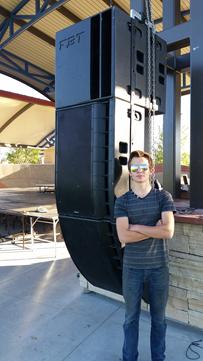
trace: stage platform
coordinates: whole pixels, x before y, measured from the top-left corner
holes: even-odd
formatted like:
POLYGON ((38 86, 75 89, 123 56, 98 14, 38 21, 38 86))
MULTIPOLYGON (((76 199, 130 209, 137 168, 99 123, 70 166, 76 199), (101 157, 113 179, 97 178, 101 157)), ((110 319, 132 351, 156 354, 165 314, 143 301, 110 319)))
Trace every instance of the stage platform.
POLYGON ((40 207, 44 207, 51 213, 57 213, 56 207, 55 194, 50 192, 39 192, 39 186, 34 188, 0 188, 0 211, 1 213, 5 212, 10 213, 17 213, 22 214, 26 212, 32 211, 36 211, 40 207))
POLYGON ((60 228, 58 223, 59 221, 56 207, 55 194, 48 192, 40 192, 38 187, 34 188, 29 188, 23 189, 19 188, 13 189, 0 189, 0 230, 1 242, 8 242, 10 236, 12 239, 12 243, 22 243, 23 250, 30 240, 32 251, 36 243, 54 242, 54 248, 55 250, 54 255, 56 258, 56 249, 57 235, 61 235, 60 228))

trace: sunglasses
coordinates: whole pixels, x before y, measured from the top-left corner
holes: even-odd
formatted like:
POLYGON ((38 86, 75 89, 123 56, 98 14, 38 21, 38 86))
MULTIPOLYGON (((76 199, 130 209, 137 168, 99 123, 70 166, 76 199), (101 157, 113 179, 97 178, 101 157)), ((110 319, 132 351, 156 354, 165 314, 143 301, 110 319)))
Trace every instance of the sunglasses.
POLYGON ((139 170, 143 172, 147 171, 149 168, 147 164, 132 164, 130 167, 130 169, 131 173, 135 173, 139 170))

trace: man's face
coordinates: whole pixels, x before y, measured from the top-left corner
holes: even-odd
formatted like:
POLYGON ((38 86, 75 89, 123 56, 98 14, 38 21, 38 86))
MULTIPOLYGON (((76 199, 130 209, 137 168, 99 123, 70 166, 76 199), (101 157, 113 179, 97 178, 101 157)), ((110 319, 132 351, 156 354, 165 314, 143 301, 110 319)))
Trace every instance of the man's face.
POLYGON ((134 182, 139 183, 149 183, 149 179, 151 172, 149 168, 149 163, 147 158, 141 157, 137 158, 135 157, 131 160, 130 173, 131 177, 134 182))

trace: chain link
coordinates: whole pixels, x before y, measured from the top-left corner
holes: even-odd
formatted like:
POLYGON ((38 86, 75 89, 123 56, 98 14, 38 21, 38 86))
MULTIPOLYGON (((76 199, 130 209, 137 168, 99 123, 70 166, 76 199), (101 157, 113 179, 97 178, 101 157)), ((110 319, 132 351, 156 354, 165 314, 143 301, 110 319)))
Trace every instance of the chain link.
MULTIPOLYGON (((145 0, 146 15, 147 19, 146 18, 147 32, 147 51, 148 55, 147 68, 147 103, 146 105, 148 109, 148 123, 149 127, 148 129, 149 135, 150 151, 153 161, 155 168, 155 133, 154 128, 155 108, 156 96, 155 98, 156 80, 156 55, 155 50, 156 52, 155 31, 156 33, 154 22, 152 18, 152 13, 151 0, 145 0), (151 41, 152 38, 152 43, 151 41)), ((155 172, 153 172, 152 185, 154 185, 155 177, 155 172)))

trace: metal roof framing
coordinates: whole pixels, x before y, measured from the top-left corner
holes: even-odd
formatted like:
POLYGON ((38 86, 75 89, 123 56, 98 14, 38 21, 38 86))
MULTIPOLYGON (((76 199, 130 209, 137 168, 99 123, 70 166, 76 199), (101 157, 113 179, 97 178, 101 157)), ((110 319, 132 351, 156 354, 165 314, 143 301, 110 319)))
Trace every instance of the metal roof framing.
POLYGON ((55 131, 53 131, 51 132, 42 139, 41 140, 36 146, 36 147, 47 148, 55 145, 55 131))
MULTIPOLYGON (((12 19, 12 13, 8 11, 8 10, 1 6, 0 7, 0 14, 4 16, 6 18, 0 27, 0 41, 1 41, 5 33, 8 28, 10 29, 10 33, 12 34, 12 28, 10 28, 9 21, 11 22, 12 20, 12 26, 14 26, 14 23, 21 27, 22 27, 25 25, 27 25, 27 22, 21 18, 20 17, 12 19)), ((32 34, 42 39, 49 44, 53 46, 55 46, 55 40, 43 32, 36 28, 32 26, 31 26, 25 30, 29 31, 32 34)), ((8 41, 8 42, 4 44, 2 43, 4 42, 0 43, 0 49, 2 49, 10 42, 8 41)), ((12 40, 12 38, 8 37, 7 40, 12 40)))
MULTIPOLYGON (((168 69, 167 86, 167 102, 166 113, 164 117, 164 187, 172 193, 175 197, 179 197, 180 185, 180 101, 181 89, 180 74, 179 70, 187 69, 188 65, 190 66, 191 87, 190 96, 191 113, 190 128, 190 206, 194 208, 203 208, 203 194, 202 190, 203 176, 203 164, 200 156, 203 152, 203 144, 202 140, 203 128, 203 124, 202 120, 203 116, 202 100, 203 86, 203 72, 202 68, 203 50, 202 25, 202 17, 203 5, 202 0, 190 1, 190 11, 191 17, 189 21, 181 24, 180 11, 180 0, 163 0, 163 20, 164 30, 158 34, 166 40, 168 47, 168 51, 173 51, 174 58, 177 62, 179 69, 168 69), (190 45, 191 49, 190 54, 180 59, 179 56, 181 48, 190 45)), ((187 74, 183 75, 183 85, 186 89, 185 92, 188 93, 189 87, 187 83, 187 74)))
MULTIPOLYGON (((177 140, 179 133, 179 100, 181 87, 180 78, 180 72, 182 76, 183 93, 189 92, 188 75, 188 69, 191 74, 191 186, 191 206, 196 207, 203 207, 203 199, 202 187, 203 179, 203 164, 199 155, 203 153, 202 133, 203 135, 202 108, 203 79, 202 62, 203 57, 202 18, 203 4, 202 0, 152 0, 154 20, 160 30, 163 23, 163 30, 158 33, 168 43, 168 52, 173 52, 173 57, 168 63, 168 95, 167 100, 169 110, 165 117, 165 133, 168 139, 168 143, 164 145, 165 149, 165 174, 167 178, 167 189, 175 195, 179 185, 177 180, 179 172, 177 168, 178 160, 177 155, 179 151, 177 140), (180 49, 186 48, 187 54, 180 55, 180 49), (191 52, 189 53, 189 45, 191 45, 191 52)), ((0 11, 0 72, 11 76, 26 83, 50 98, 54 100, 54 57, 55 35, 57 31, 109 7, 115 5, 128 12, 130 0, 43 0, 1 0, 0 11)), ((139 4, 140 7, 144 6, 144 0, 136 0, 135 4, 139 4)))
POLYGON ((173 26, 159 33, 159 34, 167 43, 167 48, 169 52, 180 49, 180 48, 185 47, 190 45, 191 24, 191 21, 187 21, 187 22, 173 26))
MULTIPOLYGON (((184 10, 180 12, 182 20, 185 22, 188 21, 185 19, 185 15, 186 16, 190 15, 190 10, 184 10)), ((163 17, 159 18, 154 20, 155 25, 159 24, 163 22, 163 17)))
MULTIPOLYGON (((108 7, 116 5, 124 11, 129 11, 129 0, 82 0, 78 2, 75 0, 2 0, 0 7, 0 72, 13 77, 26 83, 50 98, 54 100, 54 59, 55 33, 62 28, 69 26, 87 17, 104 10, 108 7), (84 7, 84 15, 81 11, 84 7)), ((158 28, 160 31, 161 27, 160 21, 163 21, 161 4, 164 0, 152 0, 152 5, 154 9, 155 22, 159 23, 158 28)), ((181 5, 181 22, 187 20, 190 13, 189 2, 186 0, 181 5)), ((137 0, 134 2, 142 7, 144 0, 137 0)), ((168 30, 165 30, 162 35, 168 37, 168 30)), ((185 22, 179 26, 185 25, 187 26, 189 22, 185 22)), ((189 46, 186 40, 182 45, 189 46)), ((169 51, 173 45, 169 44, 169 51)))
POLYGON ((49 73, 45 70, 40 68, 33 64, 13 54, 4 49, 0 51, 0 65, 4 67, 5 69, 5 75, 9 70, 13 70, 20 74, 26 75, 25 76, 29 79, 36 80, 34 81, 41 85, 39 86, 44 86, 41 91, 44 95, 52 99, 54 98, 49 94, 54 93, 55 87, 54 88, 55 81, 55 77, 54 75, 49 73))
MULTIPOLYGON (((23 14, 19 15, 18 13, 27 3, 32 0, 22 0, 10 13, 0 26, 0 41, 5 37, 7 38, 1 42, 0 46, 0 50, 4 48, 7 45, 14 39, 24 31, 30 28, 33 24, 41 19, 46 15, 50 13, 55 10, 63 4, 71 0, 56 0, 51 2, 51 5, 49 0, 45 0, 41 6, 40 0, 35 0, 35 14, 23 14), (14 24, 16 23, 20 28, 15 30, 14 24)), ((51 42, 51 45, 55 46, 55 41, 49 37, 45 34, 47 42, 51 42)), ((1 13, 3 13, 3 8, 1 8, 1 13)), ((33 31, 36 32, 37 28, 33 31)), ((38 33, 39 37, 40 35, 39 31, 38 33)), ((7 11, 3 15, 7 13, 8 15, 7 11)))

